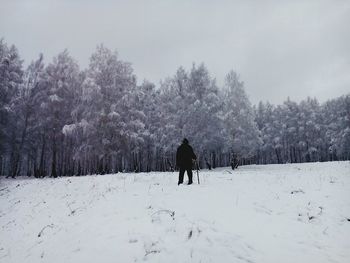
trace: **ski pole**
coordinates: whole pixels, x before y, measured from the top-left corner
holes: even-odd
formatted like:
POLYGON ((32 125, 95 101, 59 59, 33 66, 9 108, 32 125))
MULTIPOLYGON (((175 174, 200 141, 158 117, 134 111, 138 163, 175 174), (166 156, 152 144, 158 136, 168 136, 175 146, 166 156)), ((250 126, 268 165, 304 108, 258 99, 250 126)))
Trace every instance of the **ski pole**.
POLYGON ((197 160, 194 162, 196 163, 197 173, 198 184, 200 184, 199 175, 199 166, 197 160))

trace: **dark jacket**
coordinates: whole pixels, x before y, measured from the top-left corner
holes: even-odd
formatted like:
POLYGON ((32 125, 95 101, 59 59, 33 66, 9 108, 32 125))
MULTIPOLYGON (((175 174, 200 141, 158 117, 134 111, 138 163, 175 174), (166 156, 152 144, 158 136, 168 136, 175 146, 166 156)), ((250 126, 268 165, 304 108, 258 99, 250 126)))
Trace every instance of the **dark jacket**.
POLYGON ((176 166, 180 168, 185 168, 190 169, 192 166, 192 159, 197 159, 197 158, 193 151, 192 147, 189 144, 183 143, 178 147, 176 155, 176 166))

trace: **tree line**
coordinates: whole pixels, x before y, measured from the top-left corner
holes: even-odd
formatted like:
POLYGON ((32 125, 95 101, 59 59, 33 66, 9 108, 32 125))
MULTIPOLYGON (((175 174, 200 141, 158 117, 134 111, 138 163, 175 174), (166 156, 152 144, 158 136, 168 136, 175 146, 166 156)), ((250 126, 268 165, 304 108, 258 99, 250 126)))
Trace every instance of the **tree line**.
POLYGON ((46 66, 42 54, 25 69, 16 47, 0 40, 0 175, 14 177, 21 175, 40 177, 50 176, 54 177, 131 171, 138 172, 175 170, 175 151, 183 137, 188 138, 198 155, 200 167, 228 166, 235 162, 242 164, 255 163, 264 164, 273 163, 350 160, 350 95, 345 95, 321 104, 315 99, 308 98, 298 104, 288 99, 281 105, 260 102, 256 107, 251 104, 238 74, 231 70, 227 75, 223 84, 220 88, 204 64, 194 65, 188 70, 180 66, 175 74, 160 82, 159 88, 145 79, 140 85, 130 63, 120 60, 117 53, 100 44, 91 56, 88 68, 82 70, 66 49, 51 60, 46 66))

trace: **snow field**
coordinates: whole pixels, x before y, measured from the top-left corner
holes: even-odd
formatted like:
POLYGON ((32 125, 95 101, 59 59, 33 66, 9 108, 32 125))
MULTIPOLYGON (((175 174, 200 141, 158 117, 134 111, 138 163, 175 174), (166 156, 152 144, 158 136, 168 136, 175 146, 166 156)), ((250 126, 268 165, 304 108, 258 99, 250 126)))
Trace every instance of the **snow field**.
MULTIPOLYGON (((201 185, 177 185, 177 173, 158 172, 134 174, 118 173, 113 175, 35 179, 21 178, 16 180, 0 179, 0 262, 180 262, 350 262, 350 162, 329 162, 321 163, 249 166, 244 166, 234 171, 228 168, 219 168, 212 171, 204 170, 200 172, 201 185)), ((195 183, 197 179, 194 171, 195 183)))

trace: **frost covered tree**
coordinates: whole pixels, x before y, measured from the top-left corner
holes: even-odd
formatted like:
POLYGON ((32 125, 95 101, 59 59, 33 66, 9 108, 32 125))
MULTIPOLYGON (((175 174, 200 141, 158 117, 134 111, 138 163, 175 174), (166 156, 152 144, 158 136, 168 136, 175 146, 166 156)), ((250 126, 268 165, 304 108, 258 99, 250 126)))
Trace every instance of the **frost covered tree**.
POLYGON ((239 80, 239 76, 234 71, 230 71, 225 78, 225 84, 222 93, 222 99, 224 107, 223 114, 223 118, 227 135, 226 137, 228 149, 231 153, 239 158, 248 158, 254 156, 261 142, 260 135, 255 120, 254 111, 244 89, 244 83, 239 80))
POLYGON ((325 160, 325 156, 322 156, 322 152, 324 151, 323 141, 324 135, 325 137, 320 110, 320 105, 316 99, 307 98, 307 100, 303 100, 299 105, 299 110, 297 128, 298 126, 297 142, 295 146, 296 153, 295 154, 296 158, 293 162, 314 161, 321 161, 325 160))
POLYGON ((189 73, 184 68, 180 67, 173 78, 168 78, 161 86, 162 121, 164 122, 162 140, 164 147, 165 154, 168 152, 174 154, 170 157, 174 161, 176 148, 184 137, 188 138, 198 154, 201 162, 208 158, 211 153, 215 155, 212 159, 214 167, 216 162, 215 153, 223 149, 223 125, 219 115, 221 108, 221 104, 219 96, 219 91, 214 79, 210 77, 209 73, 203 63, 197 67, 194 63, 189 73))
POLYGON ((161 85, 160 89, 159 110, 161 114, 161 122, 162 130, 159 134, 160 143, 162 152, 159 154, 168 154, 168 157, 173 161, 175 160, 174 153, 179 142, 183 136, 182 130, 184 126, 186 114, 186 96, 188 88, 188 84, 189 80, 188 75, 184 68, 180 67, 172 78, 167 78, 161 85))
MULTIPOLYGON (((82 85, 82 98, 81 103, 75 111, 77 113, 75 123, 73 128, 80 128, 82 131, 81 145, 76 148, 75 158, 82 161, 87 158, 90 166, 90 172, 96 172, 103 173, 118 170, 129 169, 132 165, 130 161, 132 151, 136 149, 140 139, 137 135, 144 127, 142 121, 143 115, 134 106, 136 102, 136 78, 131 67, 130 63, 124 62, 118 59, 117 53, 113 52, 100 44, 90 59, 90 65, 86 72, 86 77, 82 85)), ((66 128, 66 131, 75 130, 66 128)))
POLYGON ((160 103, 159 98, 159 91, 157 91, 154 84, 145 80, 137 89, 137 102, 135 106, 140 113, 140 115, 142 118, 144 126, 141 132, 138 136, 142 137, 142 142, 140 145, 140 149, 138 158, 138 166, 140 170, 146 171, 150 171, 162 166, 161 157, 159 154, 159 150, 162 146, 159 141, 162 132, 161 119, 161 111, 159 107, 160 103))
POLYGON ((346 160, 350 158, 350 95, 346 95, 326 102, 322 109, 322 115, 324 122, 324 127, 326 131, 325 137, 327 142, 328 142, 327 147, 329 155, 329 160, 346 160))
MULTIPOLYGON (((18 140, 16 127, 17 123, 16 118, 16 109, 14 103, 18 95, 19 87, 23 80, 22 60, 20 58, 16 47, 13 45, 9 47, 4 41, 3 39, 0 39, 0 173, 4 173, 4 170, 13 166, 18 150, 18 145, 17 140, 18 140)), ((13 172, 11 175, 16 176, 13 172)))
POLYGON ((258 152, 258 163, 265 163, 307 162, 315 161, 342 160, 349 159, 349 132, 350 128, 349 119, 349 94, 336 99, 330 100, 323 104, 319 104, 317 100, 309 98, 300 102, 299 104, 287 99, 283 104, 276 107, 268 103, 265 104, 261 102, 256 109, 256 121, 261 132, 263 143, 258 152))
POLYGON ((124 171, 174 170, 176 148, 184 137, 188 138, 196 151, 201 167, 229 166, 233 160, 240 158, 242 163, 277 163, 346 160, 350 160, 350 94, 320 104, 316 99, 308 98, 298 103, 288 99, 279 106, 261 102, 253 108, 244 90, 244 84, 233 70, 226 77, 224 86, 220 89, 204 64, 194 65, 188 70, 180 66, 175 74, 161 82, 159 87, 145 80, 139 85, 130 63, 120 60, 118 54, 100 44, 92 55, 88 68, 82 71, 66 50, 60 53, 45 67, 42 54, 24 70, 17 49, 0 40, 0 174, 8 176, 26 175, 38 177, 51 176, 55 177, 124 171))
POLYGON ((256 122, 259 130, 261 134, 262 143, 258 150, 258 162, 266 164, 272 162, 276 162, 274 157, 276 157, 278 163, 280 159, 279 152, 281 147, 280 140, 281 137, 280 132, 280 123, 276 120, 275 111, 275 107, 271 104, 267 102, 267 103, 260 102, 256 110, 256 122))
POLYGON ((23 77, 23 81, 19 87, 17 96, 13 100, 13 107, 15 114, 15 132, 17 138, 15 147, 16 149, 11 156, 11 166, 9 175, 14 177, 20 173, 24 161, 26 161, 26 166, 27 174, 31 176, 32 168, 32 163, 36 164, 36 158, 38 138, 38 128, 41 122, 40 120, 41 116, 38 112, 39 108, 37 103, 41 103, 43 98, 37 97, 44 85, 44 70, 43 57, 41 54, 37 60, 32 62, 24 73, 23 77))
POLYGON ((69 54, 67 50, 66 50, 54 57, 53 62, 46 67, 47 81, 47 89, 42 91, 46 93, 46 97, 41 105, 44 126, 47 130, 44 132, 48 137, 49 148, 51 152, 51 176, 56 177, 63 172, 65 149, 65 139, 62 130, 65 125, 72 122, 71 115, 73 108, 73 103, 76 96, 76 92, 80 84, 79 79, 79 66, 69 54))
POLYGON ((189 86, 189 104, 192 105, 189 109, 191 119, 185 124, 183 132, 185 132, 184 137, 187 137, 193 140, 193 144, 202 157, 201 161, 210 159, 211 164, 214 168, 223 161, 220 155, 224 150, 225 134, 224 129, 224 125, 220 116, 223 109, 215 79, 211 78, 209 72, 205 66, 202 63, 199 67, 193 66, 190 73, 189 86))

